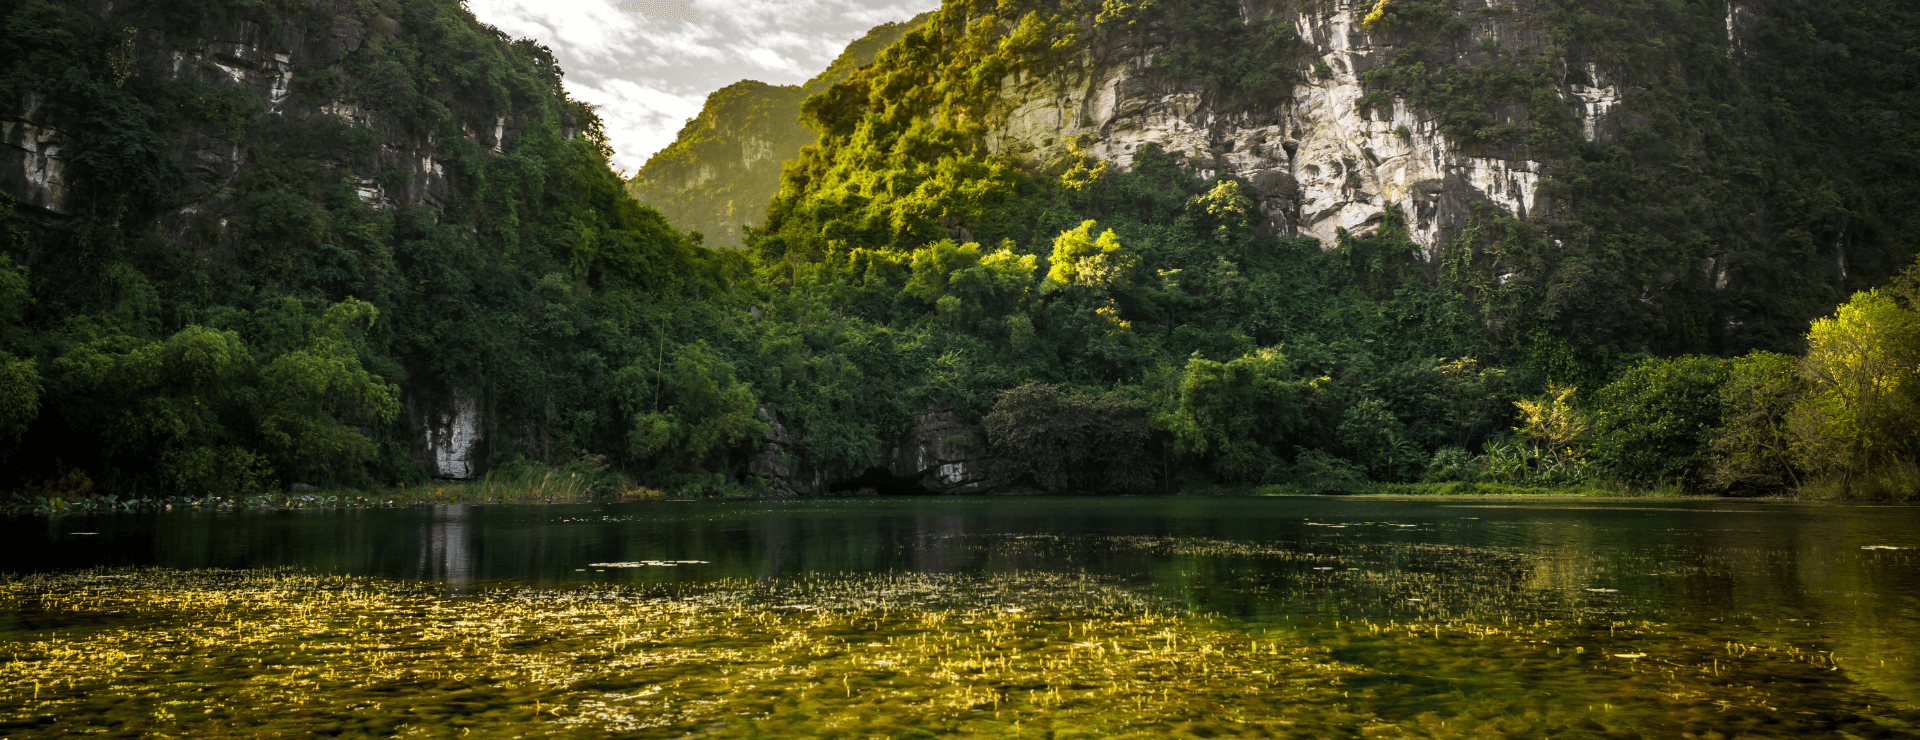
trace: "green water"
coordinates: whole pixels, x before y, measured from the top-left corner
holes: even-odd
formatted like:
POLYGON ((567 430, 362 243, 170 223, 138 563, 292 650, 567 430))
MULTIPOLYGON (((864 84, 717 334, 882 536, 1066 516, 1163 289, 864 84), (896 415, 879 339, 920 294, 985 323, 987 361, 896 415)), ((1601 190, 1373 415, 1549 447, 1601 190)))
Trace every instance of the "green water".
POLYGON ((0 595, 0 737, 134 736, 725 737, 1813 737, 1920 737, 1920 558, 1920 509, 1715 501, 1392 501, 1318 498, 898 499, 277 512, 195 512, 0 522, 8 547, 0 595))

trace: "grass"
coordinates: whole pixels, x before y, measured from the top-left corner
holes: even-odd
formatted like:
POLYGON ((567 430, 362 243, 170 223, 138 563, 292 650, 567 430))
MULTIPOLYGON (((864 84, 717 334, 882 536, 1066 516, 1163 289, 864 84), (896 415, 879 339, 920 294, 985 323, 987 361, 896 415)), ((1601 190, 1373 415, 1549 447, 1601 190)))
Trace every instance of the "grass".
POLYGON ((1920 464, 1903 460, 1888 463, 1851 479, 1838 475, 1830 475, 1809 480, 1797 492, 1799 497, 1812 500, 1843 500, 1868 501, 1910 502, 1920 498, 1920 464))
POLYGON ((1618 498, 1675 497, 1692 495, 1675 485, 1651 490, 1644 490, 1602 482, 1549 485, 1523 485, 1499 482, 1474 482, 1452 481, 1400 483, 1362 482, 1331 491, 1313 491, 1297 485, 1269 485, 1246 490, 1246 494, 1263 496, 1329 494, 1334 495, 1394 496, 1516 496, 1539 497, 1599 497, 1618 498))
POLYGON ((557 466, 522 461, 503 466, 474 481, 433 481, 411 485, 401 483, 390 486, 332 486, 324 488, 222 495, 121 495, 94 493, 91 484, 29 494, 14 494, 0 504, 0 509, 10 513, 51 515, 161 509, 194 508, 207 510, 349 508, 443 504, 538 504, 607 501, 661 500, 669 496, 663 491, 639 485, 628 476, 608 469, 602 457, 591 456, 557 466))

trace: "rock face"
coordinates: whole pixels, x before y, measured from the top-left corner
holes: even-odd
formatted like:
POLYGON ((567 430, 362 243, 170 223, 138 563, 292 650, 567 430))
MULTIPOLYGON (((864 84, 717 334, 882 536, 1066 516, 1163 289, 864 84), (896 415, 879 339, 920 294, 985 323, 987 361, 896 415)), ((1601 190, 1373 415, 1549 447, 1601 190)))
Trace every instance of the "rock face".
MULTIPOLYGON (((251 133, 235 133, 234 124, 183 115, 170 120, 165 155, 180 175, 157 224, 163 236, 211 261, 233 245, 228 236, 229 218, 241 212, 240 194, 255 171, 253 147, 272 150, 284 129, 323 130, 344 134, 326 148, 303 152, 319 165, 348 175, 357 197, 375 211, 393 211, 405 206, 441 213, 454 198, 459 162, 500 154, 527 126, 520 117, 461 103, 447 104, 464 137, 424 133, 397 114, 348 102, 363 81, 353 75, 353 55, 398 38, 399 24, 373 7, 342 0, 319 0, 303 12, 237 11, 195 24, 137 4, 91 3, 83 10, 100 23, 128 29, 125 63, 157 82, 204 96, 214 90, 241 115, 251 116, 251 133)), ((0 189, 15 199, 23 215, 53 223, 73 216, 76 207, 75 170, 69 159, 72 121, 60 117, 60 102, 30 88, 17 99, 0 101, 0 189)), ((402 389, 411 400, 422 396, 446 399, 432 408, 409 408, 415 461, 436 478, 466 479, 482 474, 486 445, 483 405, 474 394, 409 386, 402 389)), ((572 116, 563 114, 561 136, 573 138, 572 116)))
POLYGON ((949 407, 931 406, 919 413, 913 428, 896 443, 886 461, 886 470, 897 480, 927 493, 940 494, 965 494, 986 492, 997 483, 988 473, 987 446, 979 434, 965 426, 949 407))
MULTIPOLYGON (((130 50, 144 68, 165 70, 166 82, 242 88, 258 105, 258 115, 306 121, 318 116, 332 116, 351 127, 370 130, 381 145, 370 154, 342 152, 337 162, 354 170, 358 197, 379 210, 402 204, 440 209, 449 200, 454 143, 411 133, 393 118, 341 100, 354 81, 345 72, 345 60, 369 40, 393 37, 394 23, 366 23, 351 3, 335 0, 310 13, 208 21, 183 31, 150 14, 116 15, 110 3, 101 13, 105 20, 133 27, 130 50)), ((0 102, 0 186, 19 202, 46 216, 68 215, 71 185, 63 152, 66 137, 45 115, 44 97, 30 90, 20 100, 0 102)), ((230 207, 234 188, 248 168, 248 152, 210 124, 193 126, 172 139, 171 157, 182 173, 172 212, 161 219, 172 237, 186 236, 197 217, 225 225, 221 217, 230 207)), ((518 135, 524 127, 516 118, 490 115, 484 120, 463 121, 466 138, 485 151, 501 153, 504 142, 518 135)))
MULTIPOLYGON (((1469 151, 1442 133, 1434 117, 1398 99, 1363 112, 1361 74, 1385 64, 1395 48, 1392 37, 1377 38, 1361 29, 1357 21, 1367 8, 1343 1, 1247 9, 1250 18, 1272 12, 1288 18, 1332 75, 1307 74, 1286 100, 1263 109, 1224 110, 1214 92, 1203 89, 1171 89, 1150 76, 1154 57, 1167 49, 1138 32, 1045 74, 1005 77, 987 143, 991 151, 1040 162, 1071 154, 1073 148, 1125 170, 1146 143, 1183 155, 1202 177, 1229 175, 1255 186, 1268 233, 1311 236, 1330 249, 1340 228, 1360 237, 1378 227, 1389 204, 1402 210, 1413 239, 1431 258, 1468 216, 1471 202, 1487 203, 1507 216, 1528 216, 1548 207, 1538 195, 1544 168, 1520 147, 1504 152, 1469 151)), ((1457 43, 1460 61, 1471 64, 1487 40, 1512 49, 1537 49, 1551 41, 1527 23, 1532 3, 1522 0, 1502 13, 1466 13, 1472 30, 1457 43)), ((1590 85, 1563 84, 1561 98, 1585 115, 1585 136, 1604 140, 1617 134, 1620 93, 1600 68, 1587 69, 1590 85)), ((1498 111, 1503 122, 1525 124, 1525 109, 1498 111)))
POLYGON ((63 145, 56 130, 48 126, 42 114, 44 101, 40 95, 29 92, 0 120, 0 187, 15 198, 19 204, 53 214, 64 214, 68 212, 67 189, 64 174, 66 162, 60 153, 63 145))
POLYGON ((762 406, 756 414, 769 425, 769 432, 748 464, 748 474, 759 479, 767 494, 785 497, 790 497, 816 493, 824 489, 822 476, 818 471, 796 474, 790 453, 794 440, 780 420, 779 412, 762 406))
POLYGON ((476 396, 456 390, 439 408, 419 408, 410 398, 408 415, 419 435, 413 447, 414 464, 434 478, 460 480, 476 478, 482 473, 485 454, 481 407, 476 396))
POLYGON ((798 496, 845 489, 874 488, 896 494, 971 494, 991 492, 1001 483, 989 473, 993 469, 985 441, 948 407, 930 406, 917 415, 914 425, 894 442, 884 458, 872 462, 864 471, 855 471, 830 479, 819 470, 806 470, 795 464, 792 453, 793 439, 775 410, 762 408, 757 412, 771 429, 749 463, 748 472, 759 479, 765 493, 778 496, 798 496))

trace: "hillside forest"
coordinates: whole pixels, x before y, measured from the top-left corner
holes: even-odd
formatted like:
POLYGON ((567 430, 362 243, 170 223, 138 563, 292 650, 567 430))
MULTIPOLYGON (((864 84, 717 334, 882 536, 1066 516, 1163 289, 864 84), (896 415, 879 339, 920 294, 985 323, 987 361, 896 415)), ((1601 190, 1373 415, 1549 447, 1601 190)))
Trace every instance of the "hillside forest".
MULTIPOLYGON (((1563 207, 1522 218, 1485 209, 1427 260, 1396 212, 1370 233, 1323 242, 1261 229, 1248 182, 1202 175, 1186 152, 1146 147, 1125 171, 1088 156, 1030 162, 990 153, 981 141, 1000 81, 1135 33, 1166 38, 1153 72, 1170 87, 1200 86, 1250 106, 1267 104, 1320 72, 1288 23, 1246 18, 1227 0, 952 0, 857 69, 803 98, 798 116, 818 137, 782 168, 777 190, 735 249, 715 248, 628 194, 592 108, 567 97, 550 51, 482 25, 455 0, 139 0, 105 10, 62 0, 0 0, 0 101, 13 101, 8 125, 58 129, 67 187, 58 209, 9 196, 0 244, 0 490, 33 506, 88 497, 238 497, 305 486, 422 486, 421 421, 462 402, 480 409, 485 471, 571 470, 602 487, 701 495, 919 490, 874 471, 931 408, 973 432, 994 490, 1098 494, 1256 490, 1304 492, 1584 490, 1903 498, 1920 489, 1920 222, 1920 8, 1897 0, 1754 0, 1741 56, 1728 54, 1722 5, 1694 0, 1568 0, 1539 2, 1550 53, 1494 54, 1473 67, 1443 61, 1465 11, 1449 0, 1379 0, 1363 22, 1401 40, 1391 63, 1366 73, 1368 88, 1432 111, 1464 147, 1525 147, 1554 166, 1545 188, 1563 207), (212 68, 174 67, 181 41, 248 24, 304 45, 283 102, 212 68), (1640 121, 1611 143, 1584 141, 1576 118, 1542 90, 1574 53, 1629 71, 1640 121), (425 175, 391 152, 429 143, 445 188, 414 198, 425 175), (235 151, 233 175, 209 182, 191 151, 235 151), (1485 111, 1518 104, 1536 111, 1525 128, 1496 123, 1485 111), (771 448, 791 480, 781 489, 754 460, 771 448), (352 51, 325 41, 340 28, 360 29, 352 51)), ((1326 0, 1298 0, 1263 13, 1336 12, 1326 0)))

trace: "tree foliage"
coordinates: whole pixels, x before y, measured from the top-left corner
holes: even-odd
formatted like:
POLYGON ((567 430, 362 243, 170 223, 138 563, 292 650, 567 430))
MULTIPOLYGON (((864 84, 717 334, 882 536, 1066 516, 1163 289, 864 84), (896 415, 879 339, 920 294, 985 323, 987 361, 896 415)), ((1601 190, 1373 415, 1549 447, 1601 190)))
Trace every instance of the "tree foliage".
POLYGON ((1154 431, 1148 420, 1148 405, 1117 392, 1098 393, 1067 391, 1030 381, 1002 392, 983 422, 1002 478, 1038 486, 1044 490, 1084 493, 1136 493, 1150 490, 1154 481, 1154 431))
POLYGON ((1920 330, 1920 314, 1897 303, 1893 296, 1876 289, 1858 293, 1831 316, 1814 321, 1807 336, 1808 350, 1800 369, 1809 387, 1788 416, 1797 454, 1812 468, 1848 481, 1873 467, 1906 460, 1920 447, 1920 330))

